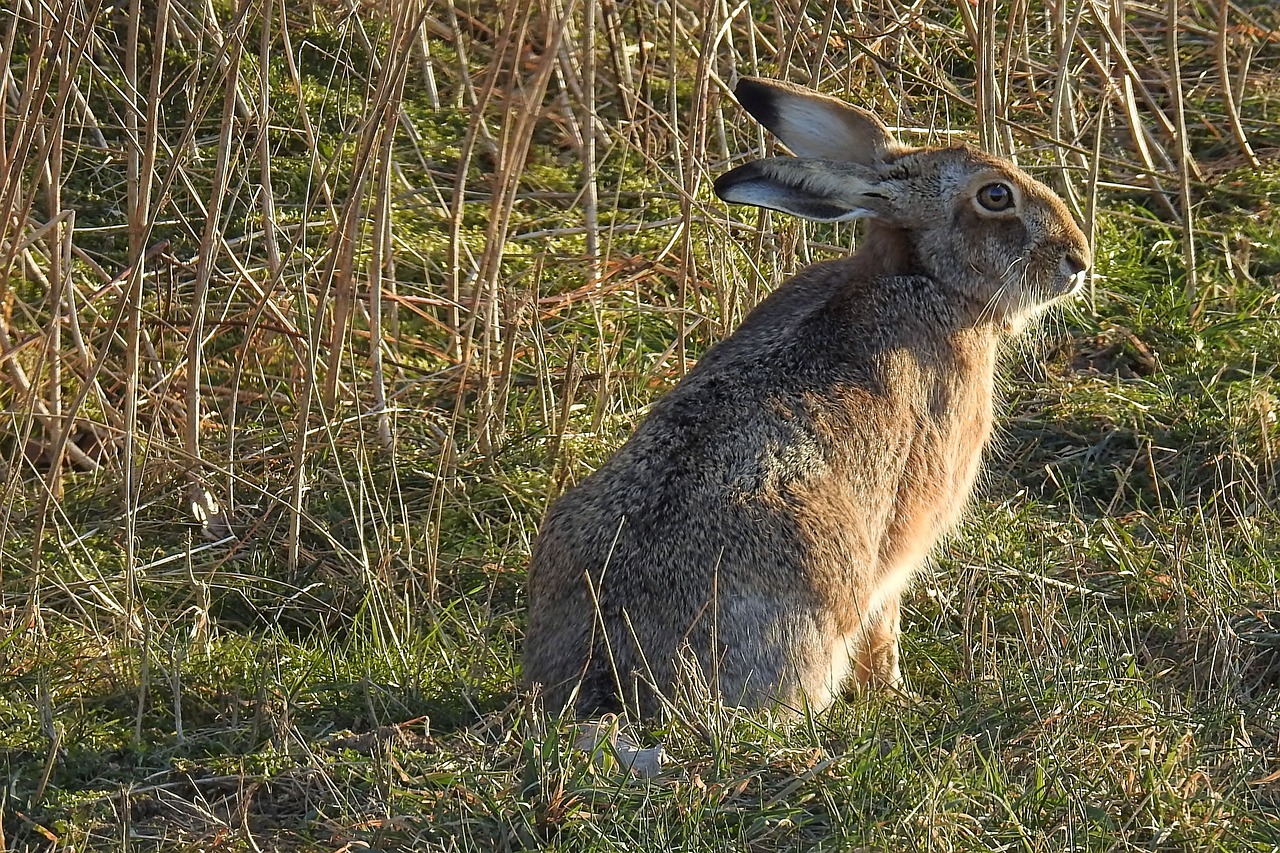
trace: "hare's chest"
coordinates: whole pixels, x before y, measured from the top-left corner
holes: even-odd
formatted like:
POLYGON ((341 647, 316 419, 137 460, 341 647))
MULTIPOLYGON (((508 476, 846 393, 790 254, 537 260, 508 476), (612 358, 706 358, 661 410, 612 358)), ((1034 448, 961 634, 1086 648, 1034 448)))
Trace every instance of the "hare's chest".
POLYGON ((959 412, 953 422, 944 422, 922 430, 909 451, 910 457, 899 483, 889 524, 881 550, 882 564, 888 573, 913 572, 926 558, 939 540, 953 531, 960 521, 968 504, 981 468, 984 450, 990 438, 991 416, 989 407, 974 407, 973 411, 959 412))
POLYGON ((938 525, 938 535, 949 533, 959 522, 967 506, 980 472, 985 452, 991 433, 991 415, 989 406, 978 409, 949 432, 940 453, 940 464, 936 475, 942 486, 935 513, 938 525))

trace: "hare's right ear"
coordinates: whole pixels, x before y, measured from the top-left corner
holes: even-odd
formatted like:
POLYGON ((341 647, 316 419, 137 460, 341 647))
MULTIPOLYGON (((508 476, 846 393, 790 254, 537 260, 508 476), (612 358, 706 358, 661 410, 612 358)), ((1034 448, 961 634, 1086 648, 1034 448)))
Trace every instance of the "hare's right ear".
POLYGON ((780 157, 748 162, 717 178, 714 183, 715 193, 725 201, 748 204, 789 213, 812 221, 832 222, 867 217, 893 218, 897 193, 894 182, 884 180, 875 168, 852 163, 802 158, 780 157))
POLYGON ((734 93, 740 105, 800 157, 834 160, 870 165, 881 162, 903 147, 875 115, 845 102, 797 85, 780 81, 746 77, 739 80, 734 93))

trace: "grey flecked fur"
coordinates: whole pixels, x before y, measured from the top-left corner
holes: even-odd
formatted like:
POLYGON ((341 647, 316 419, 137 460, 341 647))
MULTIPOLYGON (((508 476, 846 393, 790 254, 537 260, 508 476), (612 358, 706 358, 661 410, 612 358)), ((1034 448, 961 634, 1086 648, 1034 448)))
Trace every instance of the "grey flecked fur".
POLYGON ((683 685, 698 681, 729 704, 827 707, 847 686, 898 685, 898 619, 900 594, 964 511, 991 431, 995 361, 1002 342, 1048 304, 1076 290, 1091 259, 1085 237, 1054 193, 1010 164, 967 147, 912 149, 897 141, 873 115, 798 86, 747 78, 737 87, 738 101, 800 156, 748 162, 715 182, 720 196, 823 220, 868 217, 868 227, 853 257, 809 266, 759 304, 733 335, 712 349, 601 468, 553 504, 541 528, 531 559, 524 678, 540 686, 546 707, 582 715, 625 708, 650 717, 683 685), (1004 199, 998 182, 1017 204, 996 212, 979 202, 1004 199))

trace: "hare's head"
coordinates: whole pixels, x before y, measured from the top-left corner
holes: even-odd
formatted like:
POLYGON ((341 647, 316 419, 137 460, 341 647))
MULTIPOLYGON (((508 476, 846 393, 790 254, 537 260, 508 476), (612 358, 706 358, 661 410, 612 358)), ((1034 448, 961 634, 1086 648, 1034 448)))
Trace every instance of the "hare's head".
POLYGON ((897 141, 874 115, 843 102, 791 84, 744 77, 734 91, 741 105, 798 155, 752 161, 725 174, 714 183, 721 199, 783 211, 818 222, 870 218, 882 240, 899 241, 885 274, 924 274, 955 289, 957 297, 976 305, 984 316, 1011 329, 1021 326, 1042 307, 1079 290, 1092 257, 1086 239, 1064 204, 1050 189, 1007 162, 967 146, 916 149, 897 141))

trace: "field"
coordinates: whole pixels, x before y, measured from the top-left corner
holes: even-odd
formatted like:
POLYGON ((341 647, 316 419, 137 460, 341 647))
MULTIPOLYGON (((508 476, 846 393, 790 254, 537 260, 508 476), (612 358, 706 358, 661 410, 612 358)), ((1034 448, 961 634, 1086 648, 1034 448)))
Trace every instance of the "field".
POLYGON ((435 0, 395 3, 127 0, 11 0, 0 19, 0 483, 0 851, 168 850, 949 851, 1280 851, 1280 11, 1269 1, 723 3, 688 0, 435 0), (1000 438, 967 521, 905 605, 904 668, 912 696, 861 698, 799 723, 704 706, 626 736, 670 757, 660 776, 634 779, 609 753, 576 750, 577 729, 534 712, 518 689, 526 558, 547 503, 603 461, 690 366, 792 271, 855 246, 852 224, 817 226, 718 202, 710 180, 775 144, 731 99, 738 74, 789 78, 874 109, 910 143, 966 141, 1009 155, 1064 195, 1095 245, 1088 292, 1010 348, 1001 378, 1000 438))

